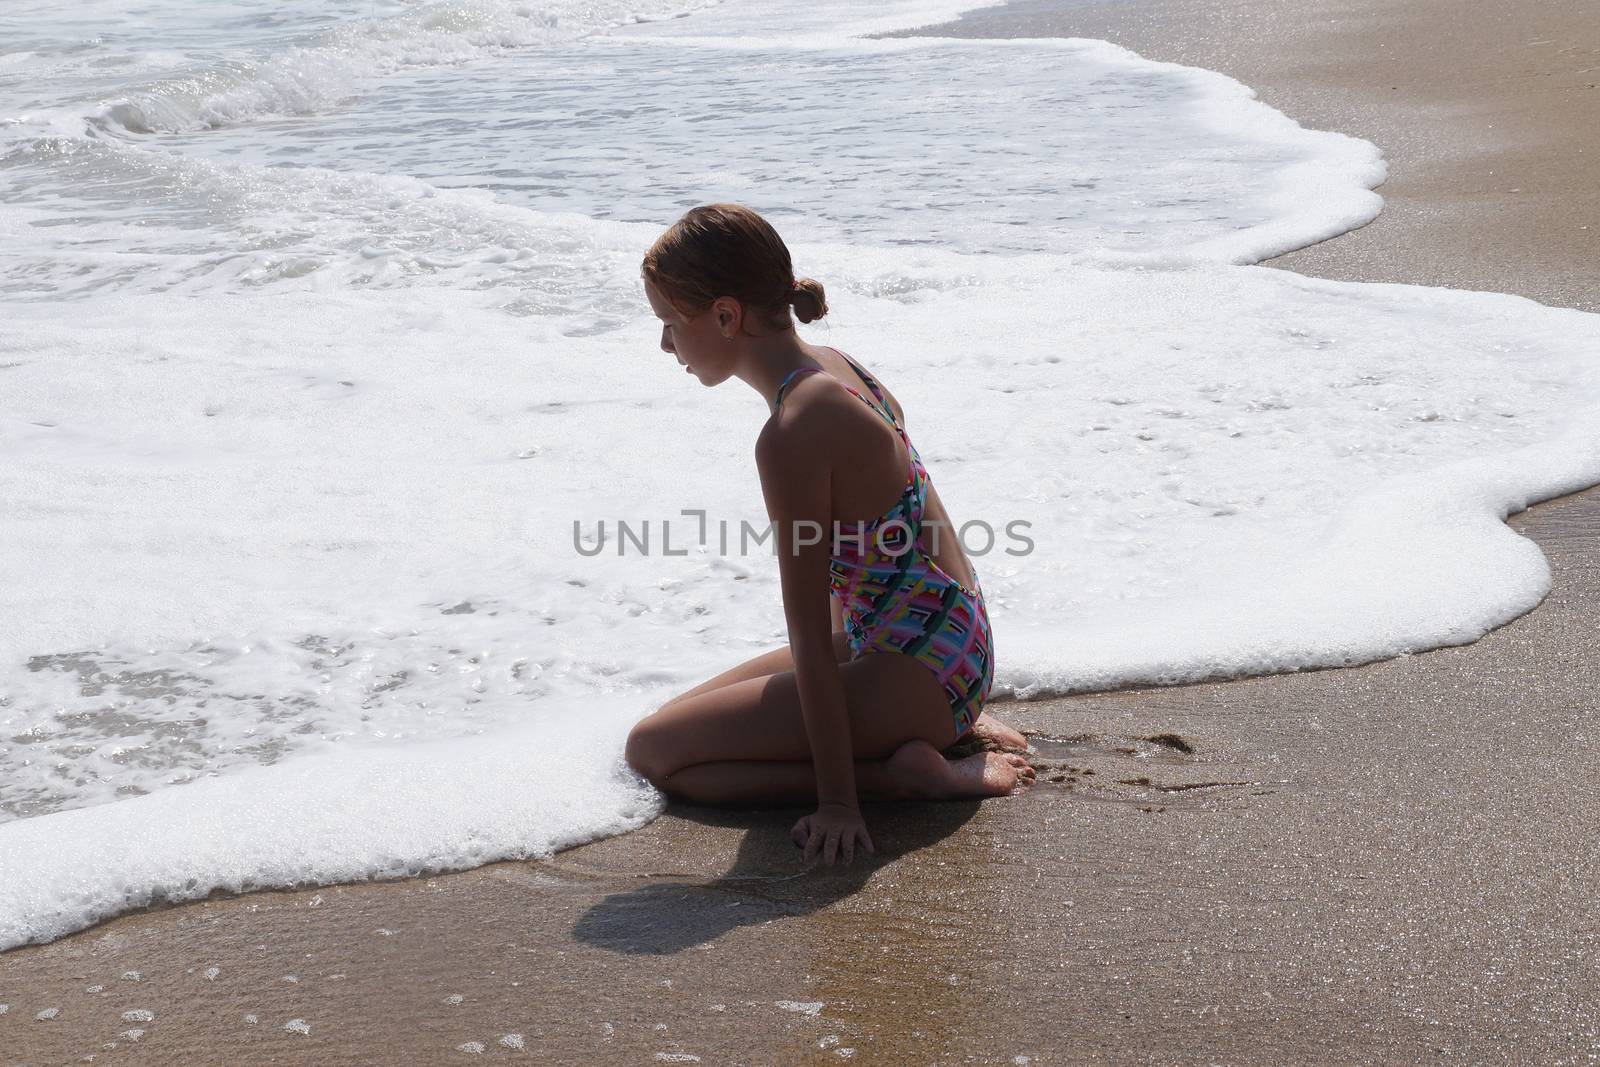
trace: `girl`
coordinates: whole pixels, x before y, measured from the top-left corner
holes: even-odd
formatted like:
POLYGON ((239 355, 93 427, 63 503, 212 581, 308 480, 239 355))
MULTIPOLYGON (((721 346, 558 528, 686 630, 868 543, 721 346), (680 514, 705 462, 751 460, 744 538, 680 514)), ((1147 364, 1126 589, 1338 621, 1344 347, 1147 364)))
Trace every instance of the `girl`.
POLYGON ((857 796, 950 798, 1005 795, 1031 784, 1035 773, 1022 755, 986 751, 950 762, 939 751, 973 733, 1009 748, 1026 749, 1024 737, 981 712, 994 675, 992 639, 981 587, 904 426, 904 412, 892 394, 844 352, 800 340, 789 311, 808 324, 828 311, 822 284, 795 280, 786 244, 762 217, 739 205, 715 204, 694 208, 662 235, 643 258, 646 297, 663 324, 660 346, 707 387, 736 376, 760 395, 772 411, 755 444, 755 457, 774 537, 790 645, 744 663, 669 701, 634 727, 625 748, 628 764, 669 796, 705 805, 817 804, 791 831, 807 858, 852 860, 856 843, 873 852, 857 796))

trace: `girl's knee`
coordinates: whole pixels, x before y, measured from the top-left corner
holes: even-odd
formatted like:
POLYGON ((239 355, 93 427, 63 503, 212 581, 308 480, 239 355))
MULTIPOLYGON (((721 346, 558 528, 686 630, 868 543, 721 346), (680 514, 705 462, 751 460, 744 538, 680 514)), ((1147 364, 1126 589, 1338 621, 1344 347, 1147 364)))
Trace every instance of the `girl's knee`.
POLYGON ((630 732, 625 745, 625 760, 634 771, 659 788, 674 768, 667 766, 663 756, 662 731, 657 720, 659 714, 653 714, 638 722, 630 732))

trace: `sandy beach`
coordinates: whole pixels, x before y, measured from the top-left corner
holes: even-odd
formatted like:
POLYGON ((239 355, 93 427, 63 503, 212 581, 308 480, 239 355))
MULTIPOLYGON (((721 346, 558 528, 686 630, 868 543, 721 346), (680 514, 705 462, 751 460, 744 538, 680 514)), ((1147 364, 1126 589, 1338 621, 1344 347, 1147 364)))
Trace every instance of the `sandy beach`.
MULTIPOLYGON (((1510 521, 1550 557, 1555 587, 1542 606, 1474 644, 1351 669, 993 706, 1038 747, 1041 784, 1021 797, 978 804, 874 805, 867 815, 880 855, 850 868, 804 872, 786 834, 794 813, 724 813, 676 807, 643 830, 554 856, 431 878, 249 895, 130 915, 56 942, 0 955, 0 1064, 424 1064, 519 1057, 564 1063, 975 1063, 1590 1062, 1600 1055, 1600 865, 1596 637, 1600 599, 1600 490, 1539 505, 1510 521)), ((1600 306, 1600 204, 1592 169, 1600 151, 1600 13, 1582 0, 1521 4, 1292 0, 1265 10, 1237 0, 1149 0, 1139 3, 1024 2, 979 13, 926 33, 1102 37, 1151 57, 1223 70, 1298 121, 1375 140, 1390 163, 1383 215, 1355 233, 1273 260, 1271 266, 1331 278, 1489 289, 1589 311, 1600 306)))

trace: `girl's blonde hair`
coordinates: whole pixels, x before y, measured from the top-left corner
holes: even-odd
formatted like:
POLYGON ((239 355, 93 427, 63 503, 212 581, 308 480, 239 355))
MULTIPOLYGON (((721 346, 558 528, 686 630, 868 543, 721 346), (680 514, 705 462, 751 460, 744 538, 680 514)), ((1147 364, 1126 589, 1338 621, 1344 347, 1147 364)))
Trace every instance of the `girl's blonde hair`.
POLYGON ((645 254, 641 269, 644 276, 684 314, 698 314, 720 296, 734 297, 747 307, 760 309, 775 327, 790 327, 789 308, 803 324, 823 317, 828 311, 823 284, 811 278, 795 280, 789 251, 773 227, 755 211, 738 204, 718 203, 694 207, 663 233, 645 254))

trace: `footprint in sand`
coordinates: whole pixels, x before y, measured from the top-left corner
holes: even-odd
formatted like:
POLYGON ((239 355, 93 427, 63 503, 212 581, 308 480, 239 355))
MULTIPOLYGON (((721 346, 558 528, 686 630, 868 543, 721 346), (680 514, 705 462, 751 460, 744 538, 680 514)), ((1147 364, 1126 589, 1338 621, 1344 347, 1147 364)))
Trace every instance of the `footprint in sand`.
POLYGON ((1105 737, 1089 734, 1059 736, 1025 731, 1036 753, 1031 758, 1041 782, 1062 786, 1087 798, 1135 804, 1145 813, 1166 812, 1174 795, 1256 784, 1237 780, 1195 780, 1192 776, 1197 760, 1195 743, 1175 732, 1162 732, 1134 737, 1105 737), (1152 767, 1171 773, 1152 774, 1145 770, 1152 767), (1161 799, 1161 804, 1151 804, 1152 797, 1161 799))

